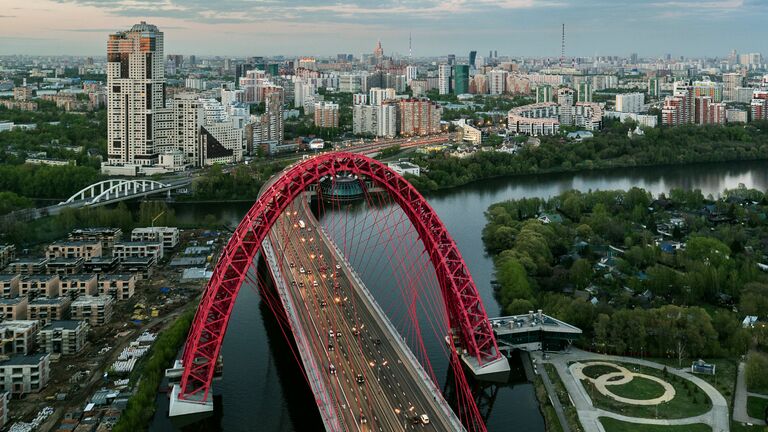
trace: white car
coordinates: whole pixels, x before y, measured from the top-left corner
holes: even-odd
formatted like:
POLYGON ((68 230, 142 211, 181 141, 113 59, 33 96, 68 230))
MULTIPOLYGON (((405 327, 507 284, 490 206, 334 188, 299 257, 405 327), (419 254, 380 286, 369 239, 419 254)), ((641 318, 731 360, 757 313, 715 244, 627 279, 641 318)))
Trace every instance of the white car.
POLYGON ((300 267, 300 273, 303 273, 301 274, 305 273, 305 271, 304 267, 300 267))
POLYGON ((338 271, 339 270, 341 269, 341 266, 338 264, 336 264, 335 267, 338 271))
POLYGON ((424 414, 420 415, 420 420, 422 424, 429 424, 430 422, 430 420, 427 414, 424 414))

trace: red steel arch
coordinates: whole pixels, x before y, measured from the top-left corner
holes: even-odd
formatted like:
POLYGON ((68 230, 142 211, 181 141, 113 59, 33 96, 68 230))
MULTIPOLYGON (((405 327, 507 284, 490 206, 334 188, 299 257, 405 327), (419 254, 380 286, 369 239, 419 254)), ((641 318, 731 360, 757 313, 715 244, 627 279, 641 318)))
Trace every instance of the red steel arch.
POLYGON ((346 172, 368 177, 376 184, 387 190, 394 200, 404 211, 422 240, 434 266, 451 327, 457 329, 464 348, 482 365, 500 357, 496 341, 483 305, 475 285, 454 241, 432 208, 418 191, 401 176, 380 162, 362 155, 342 152, 334 152, 320 155, 300 162, 288 168, 265 190, 240 223, 222 252, 200 302, 186 342, 182 358, 184 370, 181 381, 179 398, 191 401, 207 401, 216 364, 235 299, 262 241, 285 208, 309 186, 324 177, 346 172))

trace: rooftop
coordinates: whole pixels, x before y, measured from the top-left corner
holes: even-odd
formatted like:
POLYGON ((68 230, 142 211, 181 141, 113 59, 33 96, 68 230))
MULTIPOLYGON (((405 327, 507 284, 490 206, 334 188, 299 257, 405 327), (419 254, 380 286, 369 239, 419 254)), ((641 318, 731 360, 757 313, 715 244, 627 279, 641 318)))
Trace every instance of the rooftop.
POLYGON ((88 245, 100 244, 99 240, 88 241, 90 240, 76 241, 64 240, 66 241, 58 241, 50 244, 49 247, 58 246, 72 247, 76 247, 88 245))
POLYGON ((77 299, 72 302, 71 307, 85 306, 90 305, 105 305, 113 302, 112 297, 108 296, 91 296, 85 295, 77 297, 77 299))
POLYGON ((130 274, 105 274, 100 276, 99 280, 110 281, 119 281, 128 280, 135 277, 134 275, 130 274))
POLYGON ((536 313, 530 311, 529 314, 516 315, 496 318, 491 318, 490 320, 493 330, 499 335, 528 332, 534 330, 550 331, 564 333, 581 334, 583 330, 540 312, 536 313))
POLYGON ((62 329, 65 330, 77 330, 80 326, 84 325, 85 321, 75 320, 55 320, 52 321, 42 329, 43 331, 48 330, 62 329))
POLYGON ((19 297, 7 298, 0 298, 0 305, 9 306, 17 305, 18 304, 27 299, 27 297, 25 296, 17 296, 19 297))
POLYGON ((61 305, 67 303, 69 299, 65 297, 55 297, 51 298, 43 297, 39 297, 29 302, 29 306, 40 305, 61 305))
POLYGON ((33 355, 19 355, 13 356, 8 360, 0 362, 0 367, 7 366, 38 365, 44 358, 49 356, 49 354, 35 354, 33 355))
POLYGON ((18 278, 21 276, 17 274, 0 274, 0 282, 4 282, 14 280, 12 279, 18 278))

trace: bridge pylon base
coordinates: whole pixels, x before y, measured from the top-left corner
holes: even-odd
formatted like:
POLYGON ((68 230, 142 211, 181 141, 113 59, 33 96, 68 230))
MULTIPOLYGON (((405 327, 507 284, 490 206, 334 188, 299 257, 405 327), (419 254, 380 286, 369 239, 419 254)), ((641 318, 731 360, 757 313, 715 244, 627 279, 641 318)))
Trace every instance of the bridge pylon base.
POLYGON ((214 409, 213 398, 209 397, 207 401, 196 401, 179 399, 180 387, 179 385, 174 384, 170 396, 169 411, 168 415, 172 418, 177 417, 183 417, 183 420, 191 422, 210 416, 214 409))
POLYGON ((510 368, 508 360, 505 356, 501 356, 495 360, 480 365, 475 357, 464 354, 462 354, 461 358, 464 363, 478 380, 497 382, 507 382, 510 371, 510 368))

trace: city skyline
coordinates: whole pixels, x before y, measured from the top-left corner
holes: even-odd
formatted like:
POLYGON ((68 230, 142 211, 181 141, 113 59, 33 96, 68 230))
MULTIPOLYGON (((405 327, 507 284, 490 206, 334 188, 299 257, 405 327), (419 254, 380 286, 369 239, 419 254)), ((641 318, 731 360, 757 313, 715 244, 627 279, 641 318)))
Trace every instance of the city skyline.
POLYGON ((729 0, 656 2, 545 0, 506 0, 502 2, 453 0, 448 2, 422 1, 406 5, 396 2, 371 5, 360 0, 341 3, 328 1, 291 3, 232 0, 211 4, 197 0, 167 0, 159 3, 144 1, 68 0, 40 0, 31 5, 20 0, 9 0, 0 19, 0 36, 5 42, 0 48, 0 55, 18 54, 41 55, 103 55, 103 36, 143 20, 159 26, 169 35, 166 53, 232 56, 313 54, 322 56, 345 52, 356 54, 371 52, 377 40, 381 40, 386 54, 407 55, 411 34, 414 56, 427 57, 476 50, 482 55, 491 48, 503 56, 559 57, 560 51, 560 24, 566 23, 566 56, 624 55, 635 52, 641 56, 658 57, 670 52, 674 56, 725 56, 733 48, 741 52, 759 52, 766 32, 763 25, 768 13, 758 0, 729 0))

